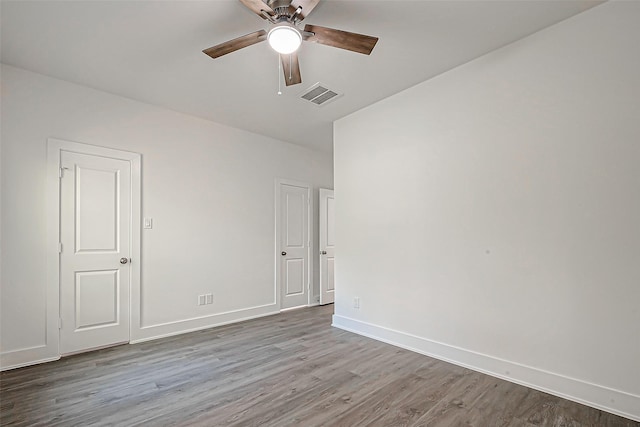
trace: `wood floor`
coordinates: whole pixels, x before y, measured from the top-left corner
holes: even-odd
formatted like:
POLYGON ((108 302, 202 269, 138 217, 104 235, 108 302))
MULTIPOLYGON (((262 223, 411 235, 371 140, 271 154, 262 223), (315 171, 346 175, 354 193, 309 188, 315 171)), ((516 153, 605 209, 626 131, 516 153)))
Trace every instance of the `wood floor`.
POLYGON ((4 372, 0 376, 0 425, 5 426, 133 426, 137 425, 166 426, 467 426, 640 426, 635 422, 337 329, 330 327, 333 306, 326 306, 294 311, 241 323, 135 345, 126 345, 69 357, 56 362, 4 372))

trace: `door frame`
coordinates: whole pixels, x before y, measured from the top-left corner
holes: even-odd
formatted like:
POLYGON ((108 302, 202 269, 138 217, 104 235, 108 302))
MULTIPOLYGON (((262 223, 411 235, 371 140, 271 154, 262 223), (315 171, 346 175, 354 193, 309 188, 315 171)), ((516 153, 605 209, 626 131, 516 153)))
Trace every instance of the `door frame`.
POLYGON ((132 328, 140 326, 140 310, 135 308, 140 306, 141 248, 141 154, 127 151, 69 141, 52 138, 47 138, 47 185, 46 189, 47 199, 47 247, 46 251, 47 257, 46 326, 46 343, 55 347, 59 358, 60 354, 60 255, 59 251, 60 235, 60 171, 61 153, 64 151, 123 160, 129 162, 131 166, 131 213, 130 236, 130 252, 132 261, 130 265, 129 298, 129 342, 132 335, 132 328))
POLYGON ((275 275, 274 279, 275 285, 275 300, 278 310, 282 311, 282 291, 280 283, 281 272, 280 251, 281 213, 281 194, 280 189, 282 184, 307 188, 307 194, 308 205, 307 216, 308 239, 307 256, 308 263, 307 274, 307 306, 312 305, 313 276, 313 259, 312 255, 313 241, 313 188, 309 183, 282 178, 275 178, 275 227, 274 250, 275 275))

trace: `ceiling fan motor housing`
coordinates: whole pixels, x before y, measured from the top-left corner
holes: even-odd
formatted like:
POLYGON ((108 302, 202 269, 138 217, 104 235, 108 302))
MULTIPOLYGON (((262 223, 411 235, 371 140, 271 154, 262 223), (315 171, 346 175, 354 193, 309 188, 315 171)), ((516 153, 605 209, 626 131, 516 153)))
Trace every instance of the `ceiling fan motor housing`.
POLYGON ((292 0, 269 0, 265 3, 274 10, 278 9, 279 8, 286 8, 288 9, 291 4, 292 0))
POLYGON ((303 9, 299 8, 295 9, 292 5, 292 0, 270 0, 266 3, 276 14, 270 18, 273 23, 289 22, 293 23, 298 19, 298 13, 303 9))

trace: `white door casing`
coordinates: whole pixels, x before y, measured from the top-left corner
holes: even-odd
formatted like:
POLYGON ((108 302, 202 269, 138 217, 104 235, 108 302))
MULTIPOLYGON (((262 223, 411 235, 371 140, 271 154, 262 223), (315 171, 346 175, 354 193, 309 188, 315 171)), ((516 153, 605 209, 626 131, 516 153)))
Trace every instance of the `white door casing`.
POLYGON ((60 202, 60 233, 61 243, 60 266, 60 351, 62 355, 129 341, 129 306, 131 198, 131 170, 129 161, 64 151, 61 155, 60 202))
POLYGON ((288 309, 308 305, 310 292, 310 250, 311 246, 310 223, 310 185, 286 180, 278 180, 276 184, 276 280, 280 301, 280 309, 288 309))
POLYGON ((323 189, 319 189, 319 221, 320 285, 320 304, 328 304, 334 302, 334 287, 335 245, 335 237, 334 216, 335 202, 333 190, 323 189))

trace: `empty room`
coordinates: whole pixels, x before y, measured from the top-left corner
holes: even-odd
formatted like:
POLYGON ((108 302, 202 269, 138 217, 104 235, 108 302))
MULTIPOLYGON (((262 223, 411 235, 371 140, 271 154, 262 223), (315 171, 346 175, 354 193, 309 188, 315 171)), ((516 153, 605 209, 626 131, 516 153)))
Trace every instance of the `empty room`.
POLYGON ((161 0, 0 0, 0 426, 640 426, 640 0, 161 0))

